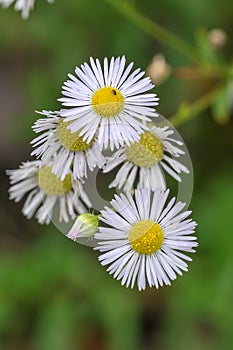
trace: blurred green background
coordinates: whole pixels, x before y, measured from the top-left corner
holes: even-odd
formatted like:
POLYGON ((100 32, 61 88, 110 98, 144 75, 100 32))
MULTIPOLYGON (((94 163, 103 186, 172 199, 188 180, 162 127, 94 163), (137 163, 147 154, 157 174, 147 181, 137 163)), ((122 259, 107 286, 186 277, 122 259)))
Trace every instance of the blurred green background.
MULTIPOLYGON (((191 206, 193 217, 198 223, 197 234, 200 246, 188 273, 172 283, 172 287, 163 287, 158 290, 148 288, 144 293, 124 288, 97 263, 97 254, 86 246, 78 245, 67 239, 52 225, 43 228, 34 220, 27 221, 20 213, 21 204, 16 204, 8 200, 7 190, 9 185, 4 169, 17 168, 21 161, 29 159, 30 147, 29 142, 34 136, 30 127, 37 118, 35 110, 47 109, 56 110, 60 108, 57 98, 61 96, 61 86, 68 73, 91 56, 102 58, 126 54, 128 61, 134 60, 137 67, 147 68, 154 54, 163 53, 171 67, 186 67, 193 64, 176 51, 155 40, 117 11, 105 0, 56 0, 52 6, 45 1, 38 1, 29 19, 25 21, 11 8, 6 10, 0 9, 0 113, 1 117, 0 140, 1 171, 0 242, 0 350, 72 350, 76 349, 145 350, 185 350, 232 349, 233 339, 233 253, 232 216, 233 212, 232 159, 233 129, 232 110, 223 118, 213 118, 213 110, 209 108, 178 128, 190 152, 194 169, 194 191, 191 206)), ((232 61, 233 1, 171 0, 132 1, 139 11, 197 48, 201 33, 217 27, 224 29, 229 41, 219 54, 220 60, 232 61)), ((161 100, 158 111, 166 117, 174 115, 183 101, 193 101, 210 88, 213 82, 207 79, 181 79, 173 75, 155 89, 161 100)))

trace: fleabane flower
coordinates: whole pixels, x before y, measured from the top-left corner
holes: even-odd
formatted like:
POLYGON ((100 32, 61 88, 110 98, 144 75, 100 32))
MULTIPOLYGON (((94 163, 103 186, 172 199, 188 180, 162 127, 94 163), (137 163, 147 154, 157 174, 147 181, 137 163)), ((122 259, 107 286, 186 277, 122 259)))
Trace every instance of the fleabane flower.
POLYGON ((40 224, 47 224, 51 221, 56 204, 58 204, 59 216, 59 221, 67 222, 71 219, 74 219, 78 213, 82 213, 87 211, 87 208, 91 208, 91 203, 84 190, 81 182, 77 180, 73 180, 70 174, 66 175, 65 179, 62 181, 51 172, 52 167, 50 163, 46 165, 42 165, 40 161, 29 161, 21 164, 18 170, 7 170, 7 174, 10 178, 11 187, 9 189, 9 197, 16 202, 19 202, 28 192, 28 195, 23 207, 22 212, 29 220, 34 214, 40 224))
POLYGON ((110 188, 115 187, 122 188, 126 191, 130 191, 133 187, 136 177, 139 171, 138 188, 148 188, 153 191, 159 187, 165 189, 166 185, 162 169, 180 183, 181 177, 178 175, 182 172, 189 173, 189 170, 180 162, 176 158, 185 153, 183 150, 178 147, 184 144, 180 141, 170 136, 175 132, 167 126, 161 128, 160 127, 153 126, 150 130, 146 131, 140 135, 140 140, 135 142, 116 151, 112 156, 107 159, 107 163, 104 168, 103 172, 107 173, 116 167, 122 164, 115 178, 109 186, 110 188))
POLYGON ((89 213, 86 213, 79 215, 75 221, 74 225, 72 227, 69 232, 66 236, 74 241, 76 241, 78 237, 79 238, 88 238, 93 237, 93 235, 97 232, 99 223, 99 217, 93 214, 89 213))
POLYGON ((63 181, 72 168, 72 175, 74 179, 79 179, 87 176, 87 171, 88 167, 92 171, 96 166, 100 168, 105 164, 105 158, 102 153, 100 146, 96 140, 96 136, 88 143, 83 140, 83 136, 80 136, 79 132, 72 133, 67 127, 71 122, 65 122, 63 117, 60 116, 60 112, 43 111, 40 113, 48 118, 43 118, 36 121, 32 128, 37 133, 43 132, 40 136, 36 137, 31 143, 35 149, 31 154, 42 158, 42 163, 48 161, 53 158, 52 172, 63 181))
POLYGON ((149 77, 141 79, 145 73, 137 69, 132 72, 133 62, 126 67, 126 58, 124 57, 111 58, 110 62, 105 57, 102 68, 99 60, 90 58, 90 66, 85 62, 79 69, 77 66, 75 70, 76 76, 69 74, 69 79, 63 84, 62 91, 63 97, 58 100, 69 109, 62 110, 62 114, 66 121, 73 121, 68 127, 72 132, 80 131, 80 136, 83 136, 84 141, 90 142, 99 127, 98 141, 101 146, 106 148, 110 145, 110 149, 118 148, 123 145, 139 139, 139 134, 143 132, 147 128, 145 122, 157 115, 152 107, 158 104, 156 94, 143 94, 147 91, 154 87, 149 77))
MULTIPOLYGON (((3 8, 8 8, 11 4, 15 3, 14 6, 15 11, 21 11, 21 15, 23 19, 27 19, 29 16, 30 11, 33 10, 35 4, 35 0, 0 0, 0 6, 1 4, 3 8)), ((47 2, 52 3, 55 1, 53 0, 47 0, 47 2)))
POLYGON ((187 217, 190 215, 191 211, 183 211, 185 203, 179 202, 175 203, 175 198, 173 198, 165 205, 169 194, 169 190, 158 189, 153 193, 147 189, 135 189, 135 201, 129 193, 125 196, 124 194, 116 195, 111 202, 113 209, 106 207, 102 212, 100 220, 111 227, 100 227, 98 232, 94 236, 98 241, 98 246, 93 248, 101 252, 99 259, 102 265, 109 265, 107 270, 116 279, 121 280, 121 284, 133 288, 136 282, 139 290, 144 290, 148 283, 149 287, 155 286, 157 288, 164 285, 170 285, 172 280, 176 279, 177 275, 182 275, 188 268, 186 261, 193 260, 185 253, 193 253, 197 244, 196 239, 193 235, 196 223, 187 217))

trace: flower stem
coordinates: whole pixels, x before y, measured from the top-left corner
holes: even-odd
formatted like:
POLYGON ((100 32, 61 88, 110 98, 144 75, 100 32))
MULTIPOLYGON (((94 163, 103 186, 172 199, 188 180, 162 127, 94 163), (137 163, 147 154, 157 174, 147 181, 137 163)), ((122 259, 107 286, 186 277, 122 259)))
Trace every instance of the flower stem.
POLYGON ((201 112, 211 105, 214 99, 218 93, 219 91, 220 86, 209 91, 191 104, 185 103, 182 104, 179 109, 178 112, 171 117, 169 118, 169 122, 171 122, 175 127, 179 126, 188 121, 192 119, 196 116, 201 112))
POLYGON ((184 41, 169 31, 165 29, 161 26, 140 13, 128 2, 120 0, 105 0, 109 3, 114 7, 120 12, 126 16, 139 27, 145 31, 149 35, 170 47, 181 53, 193 61, 198 62, 199 58, 195 50, 184 41))

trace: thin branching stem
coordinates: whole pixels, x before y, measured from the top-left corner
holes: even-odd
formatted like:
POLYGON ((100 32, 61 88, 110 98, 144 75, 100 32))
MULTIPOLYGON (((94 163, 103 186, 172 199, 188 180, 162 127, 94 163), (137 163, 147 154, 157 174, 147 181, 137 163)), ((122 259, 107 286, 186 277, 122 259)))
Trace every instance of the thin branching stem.
POLYGON ((198 115, 203 111, 209 107, 211 105, 219 91, 220 87, 219 86, 209 91, 205 94, 192 103, 191 104, 183 105, 183 108, 182 108, 175 114, 169 118, 169 122, 170 122, 176 127, 181 125, 189 121, 198 115))
POLYGON ((195 50, 191 46, 181 39, 169 31, 165 29, 161 26, 140 13, 137 9, 128 2, 120 0, 105 0, 109 3, 116 9, 123 14, 148 34, 157 40, 174 49, 179 52, 193 61, 197 63, 199 62, 199 57, 195 50))

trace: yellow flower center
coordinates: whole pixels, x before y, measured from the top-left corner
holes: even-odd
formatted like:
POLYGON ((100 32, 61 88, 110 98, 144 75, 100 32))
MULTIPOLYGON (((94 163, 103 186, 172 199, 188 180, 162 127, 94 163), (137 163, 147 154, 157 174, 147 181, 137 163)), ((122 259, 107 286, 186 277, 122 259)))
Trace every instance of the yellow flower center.
POLYGON ((117 115, 122 111, 124 102, 124 98, 120 91, 118 89, 110 87, 105 87, 98 89, 94 94, 92 98, 92 105, 94 110, 99 116, 108 118, 113 117, 117 115))
POLYGON ((137 222, 131 229, 129 233, 129 238, 130 244, 133 250, 141 254, 145 254, 147 255, 152 254, 161 248, 164 239, 164 235, 162 230, 158 223, 154 222, 150 220, 144 220, 137 222))
POLYGON ((57 128, 57 136, 59 140, 63 147, 71 151, 75 151, 78 152, 83 151, 90 147, 93 143, 94 139, 89 143, 83 141, 83 137, 79 136, 79 132, 75 132, 73 133, 69 130, 67 128, 68 125, 72 123, 73 122, 64 122, 64 120, 61 120, 58 125, 57 128))
POLYGON ((62 181, 54 175, 51 171, 52 167, 48 166, 44 166, 39 169, 38 174, 38 184, 40 189, 47 195, 61 196, 64 195, 69 192, 72 188, 71 175, 69 174, 67 175, 63 181, 62 181))
POLYGON ((160 139, 150 132, 147 132, 147 131, 142 134, 141 135, 140 140, 131 144, 130 146, 126 148, 126 151, 127 159, 136 165, 140 167, 148 168, 157 163, 163 158, 163 151, 164 149, 163 144, 160 140, 160 139))

